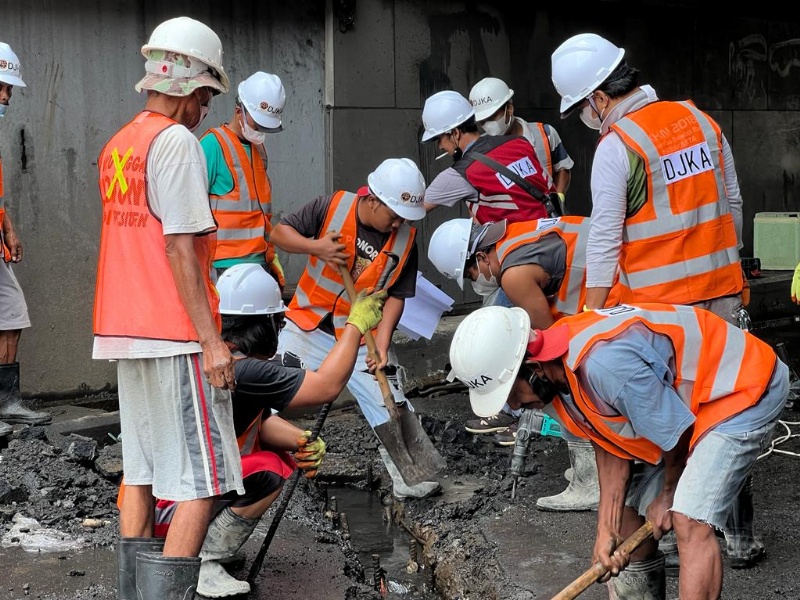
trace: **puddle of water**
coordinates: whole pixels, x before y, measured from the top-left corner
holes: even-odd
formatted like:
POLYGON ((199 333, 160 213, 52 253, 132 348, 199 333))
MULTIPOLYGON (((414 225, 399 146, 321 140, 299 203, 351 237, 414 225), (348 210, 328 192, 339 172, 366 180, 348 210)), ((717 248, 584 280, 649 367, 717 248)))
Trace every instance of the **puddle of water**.
POLYGON ((384 508, 377 494, 352 488, 330 486, 327 490, 329 500, 335 497, 337 511, 345 514, 352 544, 358 553, 368 581, 372 582, 374 573, 373 555, 379 555, 380 567, 385 573, 387 593, 383 596, 389 600, 406 600, 410 598, 425 600, 442 600, 431 584, 431 570, 422 567, 415 573, 409 573, 407 568, 410 558, 411 538, 405 530, 391 521, 384 522, 384 508))

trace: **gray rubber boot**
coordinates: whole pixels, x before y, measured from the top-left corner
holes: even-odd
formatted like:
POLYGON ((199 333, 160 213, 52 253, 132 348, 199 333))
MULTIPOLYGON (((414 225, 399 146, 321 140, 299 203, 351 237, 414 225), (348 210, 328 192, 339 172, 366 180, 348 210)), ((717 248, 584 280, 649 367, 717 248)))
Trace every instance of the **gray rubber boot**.
POLYGON ((638 562, 632 562, 616 577, 612 577, 608 582, 609 600, 666 600, 666 578, 664 568, 664 555, 658 551, 653 558, 638 562))
POLYGON ((249 593, 251 588, 248 582, 238 580, 229 574, 220 562, 233 558, 237 552, 250 536, 259 522, 261 518, 249 519, 238 516, 231 509, 226 507, 210 524, 204 543, 199 555, 201 559, 200 573, 197 588, 197 593, 203 596, 211 598, 221 598, 249 593))
POLYGON ((665 556, 665 571, 667 576, 672 577, 678 577, 680 569, 677 541, 674 531, 669 531, 660 538, 658 546, 658 550, 665 556))
POLYGON ((9 435, 13 432, 13 427, 10 425, 4 422, 0 421, 0 437, 5 437, 9 435))
POLYGON ((537 509, 545 511, 581 511, 596 510, 599 502, 599 484, 594 449, 589 441, 567 441, 568 449, 572 474, 568 487, 561 493, 553 496, 539 498, 536 503, 537 509))
POLYGON ((754 534, 754 513, 752 489, 752 475, 750 475, 737 497, 725 527, 724 532, 727 544, 727 553, 731 567, 735 569, 750 568, 763 558, 766 552, 764 545, 754 534))
POLYGON ((424 498, 435 494, 441 490, 440 483, 433 481, 425 481, 413 486, 408 486, 403 479, 399 471, 392 460, 387 450, 382 445, 379 449, 379 453, 384 464, 392 480, 393 486, 393 494, 395 498, 401 500, 409 498, 424 498))
POLYGON ((120 538, 117 544, 118 576, 118 600, 137 600, 136 589, 136 558, 138 552, 150 552, 159 553, 163 550, 164 538, 128 537, 130 538, 120 538))
POLYGON ((136 578, 137 600, 194 600, 200 568, 201 559, 197 557, 164 557, 159 553, 140 552, 137 556, 136 578))
POLYGON ((49 423, 53 418, 50 413, 32 411, 24 406, 20 393, 19 372, 19 362, 4 364, 0 364, 0 419, 7 424, 18 423, 33 425, 41 425, 49 423))

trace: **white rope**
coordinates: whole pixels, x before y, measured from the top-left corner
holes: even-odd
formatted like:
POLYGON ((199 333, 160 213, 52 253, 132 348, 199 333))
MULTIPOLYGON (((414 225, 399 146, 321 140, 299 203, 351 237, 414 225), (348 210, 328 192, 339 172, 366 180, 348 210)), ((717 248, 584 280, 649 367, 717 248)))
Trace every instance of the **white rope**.
POLYGON ((771 454, 781 454, 796 457, 800 457, 800 453, 786 450, 779 449, 778 446, 784 444, 794 438, 800 437, 800 433, 792 433, 791 426, 800 426, 800 421, 786 421, 778 420, 775 427, 782 426, 786 432, 780 435, 776 432, 773 436, 769 449, 757 458, 757 461, 771 454))

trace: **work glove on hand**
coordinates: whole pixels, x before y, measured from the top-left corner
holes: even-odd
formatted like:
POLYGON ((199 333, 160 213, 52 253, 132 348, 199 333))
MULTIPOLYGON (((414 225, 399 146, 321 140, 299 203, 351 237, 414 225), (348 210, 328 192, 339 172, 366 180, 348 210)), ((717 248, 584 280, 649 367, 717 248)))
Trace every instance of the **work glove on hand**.
POLYGON ((795 269, 792 281, 791 288, 791 298, 794 303, 800 304, 800 262, 795 269))
POLYGON ((268 267, 271 274, 277 281, 282 292, 285 286, 285 276, 283 268, 276 253, 273 258, 272 262, 269 263, 268 267))
POLYGON ((298 450, 294 454, 295 461, 298 467, 303 470, 306 477, 310 479, 315 477, 326 452, 326 445, 323 439, 318 436, 313 442, 309 442, 311 431, 306 430, 297 439, 298 450))
POLYGON ((374 328, 380 323, 382 316, 382 309, 388 293, 384 290, 368 295, 364 291, 360 292, 351 307, 347 323, 354 325, 360 332, 363 336, 368 331, 374 328))

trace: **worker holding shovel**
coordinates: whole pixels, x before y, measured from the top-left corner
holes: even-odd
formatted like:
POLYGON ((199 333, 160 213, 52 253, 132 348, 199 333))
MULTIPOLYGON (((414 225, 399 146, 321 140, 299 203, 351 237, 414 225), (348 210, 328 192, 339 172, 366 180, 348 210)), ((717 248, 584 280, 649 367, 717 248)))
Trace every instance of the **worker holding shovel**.
POLYGON ((272 230, 271 241, 284 252, 308 255, 308 260, 287 313, 287 325, 281 333, 278 350, 282 355, 296 355, 311 369, 317 368, 340 336, 352 301, 346 290, 385 289, 388 293, 381 323, 373 332, 368 332, 348 384, 365 417, 381 442, 380 454, 392 479, 394 496, 399 499, 426 497, 438 491, 441 485, 433 479, 444 466, 444 461, 426 435, 394 374, 400 370, 390 344, 404 307, 404 300, 415 295, 418 260, 414 229, 406 222, 422 219, 426 213, 423 203, 425 181, 417 166, 409 158, 390 158, 382 162, 368 177, 368 184, 354 193, 341 190, 330 196, 319 197, 281 220, 272 230), (368 347, 374 344, 378 356, 367 366, 368 347))
MULTIPOLYGON (((227 494, 217 499, 215 514, 199 554, 201 562, 197 593, 209 598, 221 598, 250 593, 250 582, 235 579, 224 567, 253 533, 262 516, 280 495, 285 482, 298 467, 308 479, 315 477, 327 448, 321 436, 311 439, 311 432, 302 430, 274 413, 289 408, 299 409, 332 403, 347 383, 357 357, 361 336, 380 322, 385 292, 362 296, 352 306, 342 336, 316 371, 307 370, 298 362, 290 364, 276 353, 279 332, 283 328, 285 307, 278 284, 258 263, 240 263, 227 269, 217 282, 222 318, 222 336, 234 356, 237 385, 232 397, 234 423, 242 460, 244 495, 227 494)), ((160 500, 156 504, 155 535, 160 538, 166 537, 175 511, 175 502, 160 500)))
POLYGON ((471 384, 470 401, 488 411, 506 401, 513 407, 528 406, 539 408, 551 403, 562 423, 574 433, 590 438, 595 450, 600 484, 600 497, 593 560, 601 563, 612 581, 610 595, 614 599, 663 600, 665 596, 664 556, 651 540, 632 553, 616 550, 621 542, 644 524, 644 516, 652 524, 655 541, 673 528, 676 534, 680 561, 679 592, 681 600, 706 600, 720 597, 722 586, 722 555, 714 532, 727 526, 737 498, 758 459, 768 448, 789 390, 789 370, 768 344, 705 309, 672 304, 646 303, 585 311, 561 319, 547 329, 530 331, 527 313, 520 308, 486 307, 473 312, 457 327, 449 354, 456 377, 471 384), (486 361, 487 347, 494 360, 486 361))

